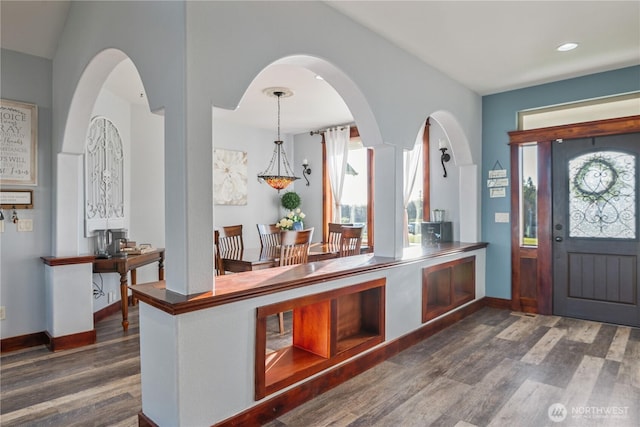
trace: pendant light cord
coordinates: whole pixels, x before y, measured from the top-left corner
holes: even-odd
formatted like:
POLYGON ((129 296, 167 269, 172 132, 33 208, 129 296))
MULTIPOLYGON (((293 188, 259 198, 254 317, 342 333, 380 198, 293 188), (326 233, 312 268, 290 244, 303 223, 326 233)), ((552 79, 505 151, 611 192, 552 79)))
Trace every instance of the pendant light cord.
POLYGON ((280 141, 280 99, 283 94, 283 92, 275 92, 275 94, 277 97, 277 103, 278 107, 277 114, 277 140, 280 141))

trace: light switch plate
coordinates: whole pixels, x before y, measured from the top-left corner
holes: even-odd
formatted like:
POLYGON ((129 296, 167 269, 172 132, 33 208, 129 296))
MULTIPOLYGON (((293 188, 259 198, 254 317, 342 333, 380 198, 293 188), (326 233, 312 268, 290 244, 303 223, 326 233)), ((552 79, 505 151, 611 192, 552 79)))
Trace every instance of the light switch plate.
POLYGON ((5 222, 4 220, 0 220, 0 233, 2 233, 6 230, 4 230, 5 226, 5 222))
POLYGON ((17 224, 17 231, 22 232, 32 232, 33 230, 33 220, 31 219, 20 219, 17 224))
POLYGON ((509 213, 507 212, 496 212, 495 215, 495 222, 498 223, 509 223, 509 213))

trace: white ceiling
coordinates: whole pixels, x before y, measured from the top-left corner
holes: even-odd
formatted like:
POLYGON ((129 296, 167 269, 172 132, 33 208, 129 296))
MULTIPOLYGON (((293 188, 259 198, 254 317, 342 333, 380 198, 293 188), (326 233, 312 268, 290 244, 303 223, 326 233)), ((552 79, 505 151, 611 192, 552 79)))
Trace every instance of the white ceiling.
MULTIPOLYGON (((327 1, 330 6, 478 93, 483 95, 640 64, 640 1, 327 1), (566 41, 576 41, 581 45, 573 51, 561 53, 554 49, 566 41)), ((274 128, 276 121, 276 100, 261 93, 265 87, 284 86, 294 91, 294 97, 282 99, 282 133, 296 133, 353 120, 338 94, 325 82, 303 69, 285 65, 275 65, 258 75, 241 101, 239 110, 232 112, 216 110, 215 117, 261 128, 274 128)), ((1 47, 47 58, 52 58, 69 9, 70 1, 17 1, 1 0, 1 47)), ((135 68, 130 64, 122 64, 105 86, 136 103, 145 102, 141 83, 135 81, 135 68)))

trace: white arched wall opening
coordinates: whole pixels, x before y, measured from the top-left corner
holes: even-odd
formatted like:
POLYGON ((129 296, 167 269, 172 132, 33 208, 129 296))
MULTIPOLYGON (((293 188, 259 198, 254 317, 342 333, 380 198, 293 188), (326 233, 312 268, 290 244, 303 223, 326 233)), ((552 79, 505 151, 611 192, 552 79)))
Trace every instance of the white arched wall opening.
POLYGON ((119 63, 128 57, 125 53, 117 49, 106 49, 95 56, 87 66, 80 78, 69 107, 69 112, 65 124, 61 150, 57 155, 56 162, 56 181, 54 251, 56 256, 72 256, 79 255, 80 242, 81 236, 80 231, 83 227, 83 218, 75 214, 84 203, 83 182, 83 158, 86 135, 94 105, 101 89, 108 76, 119 63))
MULTIPOLYGON (((79 79, 70 104, 69 113, 66 119, 60 152, 56 154, 56 204, 55 251, 57 255, 77 255, 87 252, 87 245, 92 246, 91 242, 83 242, 84 216, 84 154, 88 127, 105 83, 118 67, 120 78, 138 80, 142 85, 142 78, 132 61, 125 68, 118 66, 130 57, 119 49, 106 49, 97 54, 89 63, 79 79)), ((138 113, 145 110, 149 111, 149 104, 138 105, 123 99, 123 103, 130 103, 131 109, 130 114, 138 107, 138 113)), ((129 183, 137 182, 132 169, 128 169, 125 176, 129 183)), ((157 138, 159 128, 153 128, 148 134, 157 138)), ((129 220, 134 206, 128 202, 129 220)), ((156 187, 162 182, 156 177, 153 182, 156 187)), ((140 140, 139 131, 143 128, 138 127, 136 141, 140 140)), ((148 100, 148 95, 143 87, 144 99, 148 100)), ((144 122, 146 126, 154 125, 144 122)), ((134 137, 130 134, 128 140, 134 137)), ((159 242, 164 246, 164 240, 159 242)))
POLYGON ((479 225, 480 200, 479 195, 478 165, 473 160, 468 139, 454 115, 446 111, 440 110, 429 115, 443 130, 451 148, 453 163, 458 167, 459 179, 459 187, 458 192, 459 206, 460 242, 478 242, 480 234, 479 225))
MULTIPOLYGON (((386 256, 396 256, 401 254, 403 248, 401 229, 404 212, 402 201, 402 189, 396 185, 389 185, 389 183, 402 183, 402 154, 403 148, 383 143, 382 135, 375 116, 366 98, 356 83, 345 73, 333 64, 324 59, 308 55, 294 55, 281 58, 272 62, 266 66, 281 64, 298 66, 321 76, 340 95, 351 112, 357 125, 363 143, 366 147, 375 149, 377 153, 383 151, 380 155, 376 155, 375 180, 374 194, 384 194, 388 201, 393 199, 393 203, 374 203, 374 211, 375 221, 374 226, 376 241, 375 251, 377 255, 386 256), (395 224, 389 228, 388 224, 395 224)), ((248 88, 244 88, 244 93, 235 93, 236 105, 248 88)), ((257 70, 256 76, 263 70, 257 70)))

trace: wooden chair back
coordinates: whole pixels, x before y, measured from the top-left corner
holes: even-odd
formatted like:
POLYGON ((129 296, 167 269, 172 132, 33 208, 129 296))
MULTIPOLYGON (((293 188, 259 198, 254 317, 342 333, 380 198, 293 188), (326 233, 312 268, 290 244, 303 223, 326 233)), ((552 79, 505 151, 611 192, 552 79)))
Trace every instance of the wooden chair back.
POLYGON ((218 230, 214 230, 214 267, 216 276, 223 275, 225 274, 224 266, 220 252, 219 238, 219 234, 220 234, 218 230))
POLYGON ((231 226, 223 226, 220 231, 219 241, 220 251, 223 252, 228 252, 239 251, 244 250, 242 225, 235 225, 231 226))
POLYGON ((280 229, 274 224, 257 224, 258 231, 260 240, 261 248, 272 247, 280 245, 280 229))
POLYGON ((344 226, 342 229, 342 233, 340 249, 340 257, 356 255, 360 254, 361 247, 362 233, 363 227, 344 226))
POLYGON ((353 224, 328 223, 328 232, 327 243, 334 246, 338 247, 341 245, 342 227, 345 226, 353 226, 353 224))
POLYGON ((303 230, 295 231, 284 230, 286 231, 281 231, 280 241, 281 239, 279 265, 281 266, 307 263, 309 249, 313 233, 313 228, 303 230))

